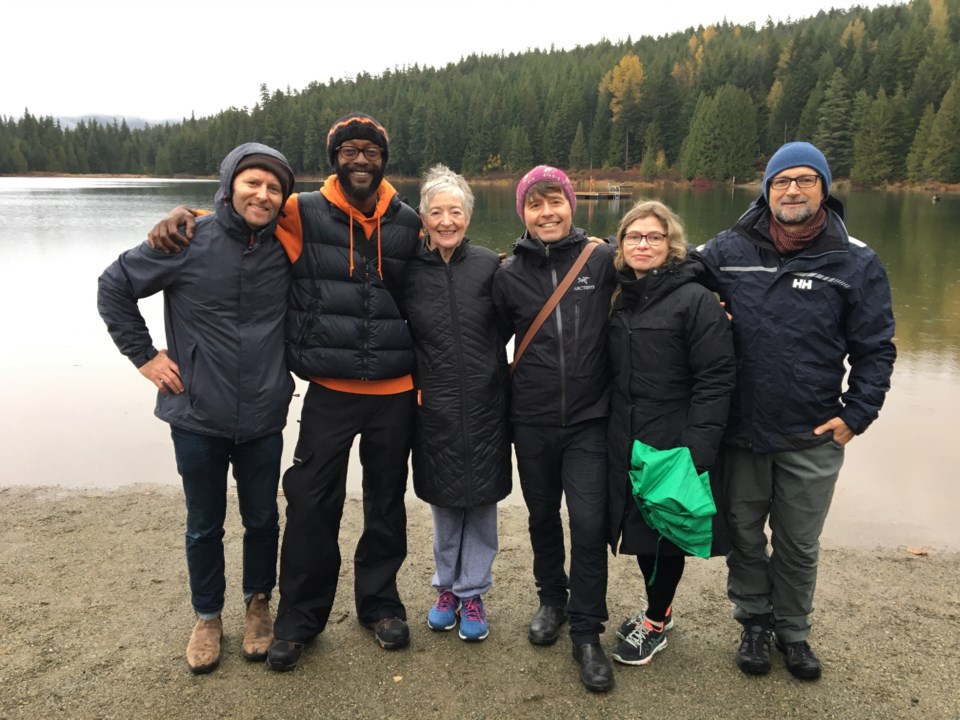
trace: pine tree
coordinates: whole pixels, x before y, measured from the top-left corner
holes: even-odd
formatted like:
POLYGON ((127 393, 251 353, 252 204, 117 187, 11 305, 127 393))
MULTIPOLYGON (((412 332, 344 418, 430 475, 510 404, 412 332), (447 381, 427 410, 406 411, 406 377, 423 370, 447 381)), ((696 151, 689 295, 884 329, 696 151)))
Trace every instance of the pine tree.
POLYGON ((640 168, 641 176, 648 178, 654 178, 662 176, 666 169, 666 158, 659 123, 651 122, 647 127, 644 137, 643 157, 640 168))
POLYGON ((813 138, 817 131, 818 126, 819 112, 824 98, 825 92, 824 87, 825 83, 818 81, 808 97, 800 116, 797 127, 796 134, 797 139, 809 141, 813 138))
POLYGON ((599 91, 590 134, 590 148, 591 164, 601 164, 606 156, 606 151, 609 144, 611 119, 609 107, 610 95, 608 91, 599 91))
POLYGON ((894 169, 894 147, 896 138, 892 110, 885 92, 882 88, 871 104, 856 136, 854 144, 854 160, 850 176, 852 181, 858 184, 869 185, 879 184, 891 180, 894 169))
POLYGON ((577 126, 575 135, 569 151, 569 167, 578 170, 590 169, 590 158, 584 135, 583 123, 581 121, 577 126))
POLYGON ((930 137, 934 120, 936 114, 931 103, 925 109, 915 134, 906 159, 906 165, 907 179, 913 183, 923 183, 927 178, 924 169, 925 161, 929 146, 930 137))
POLYGON ((853 103, 843 71, 838 68, 834 73, 827 86, 819 112, 816 132, 812 141, 824 154, 828 159, 834 177, 845 177, 849 175, 853 156, 853 139, 850 131, 851 113, 853 103))
POLYGON ((700 97, 681 156, 681 173, 688 178, 700 176, 715 180, 725 180, 737 177, 743 178, 752 175, 756 157, 757 139, 756 110, 752 99, 747 92, 728 84, 721 87, 714 98, 700 97))
POLYGON ((931 127, 927 153, 924 164, 924 171, 929 179, 947 183, 960 183, 960 73, 958 73, 944 96, 931 127))

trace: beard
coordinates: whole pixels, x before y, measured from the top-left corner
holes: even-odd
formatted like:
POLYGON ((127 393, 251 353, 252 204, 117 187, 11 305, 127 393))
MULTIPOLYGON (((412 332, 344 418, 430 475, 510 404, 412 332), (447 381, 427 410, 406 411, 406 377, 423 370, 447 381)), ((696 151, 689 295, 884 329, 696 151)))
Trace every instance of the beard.
POLYGON ((774 216, 781 226, 800 225, 806 223, 815 213, 808 207, 799 208, 788 211, 784 211, 782 208, 775 211, 774 216))
POLYGON ((348 164, 342 166, 338 164, 335 169, 335 173, 346 196, 350 199, 359 202, 365 201, 375 195, 384 177, 384 171, 382 166, 368 165, 362 168, 348 164), (371 177, 370 183, 365 186, 358 186, 353 183, 350 176, 350 171, 361 169, 369 173, 371 177))

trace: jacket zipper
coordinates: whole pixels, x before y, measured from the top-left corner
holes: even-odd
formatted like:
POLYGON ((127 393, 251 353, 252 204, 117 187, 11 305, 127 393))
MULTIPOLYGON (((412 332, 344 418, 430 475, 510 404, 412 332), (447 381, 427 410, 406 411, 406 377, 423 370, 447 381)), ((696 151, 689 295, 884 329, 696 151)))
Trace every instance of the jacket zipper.
MULTIPOLYGON (((555 311, 558 336, 558 359, 560 374, 560 414, 561 426, 566 426, 567 422, 566 401, 566 370, 561 305, 562 303, 558 302, 555 311)), ((549 248, 546 248, 546 254, 550 268, 553 288, 555 291, 558 284, 556 269, 549 257, 549 248)))

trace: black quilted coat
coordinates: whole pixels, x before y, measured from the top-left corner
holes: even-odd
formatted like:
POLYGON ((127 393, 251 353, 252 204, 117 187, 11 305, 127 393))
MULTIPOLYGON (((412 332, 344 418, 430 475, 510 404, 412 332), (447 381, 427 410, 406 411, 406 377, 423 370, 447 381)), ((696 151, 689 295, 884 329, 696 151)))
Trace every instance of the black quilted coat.
POLYGON ((418 398, 417 424, 413 452, 414 489, 420 499, 439 507, 464 508, 493 504, 507 496, 511 489, 512 469, 507 427, 507 398, 508 376, 504 345, 491 298, 492 278, 500 263, 497 254, 484 248, 471 246, 466 238, 446 264, 436 251, 423 248, 409 261, 403 302, 413 339, 416 363, 414 377, 418 398))

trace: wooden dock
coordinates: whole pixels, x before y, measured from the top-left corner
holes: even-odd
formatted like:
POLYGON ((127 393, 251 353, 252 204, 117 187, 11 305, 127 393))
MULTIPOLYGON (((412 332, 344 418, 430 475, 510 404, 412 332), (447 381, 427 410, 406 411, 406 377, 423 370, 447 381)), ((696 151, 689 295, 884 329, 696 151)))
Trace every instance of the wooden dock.
POLYGON ((621 198, 631 198, 631 193, 624 190, 622 186, 618 184, 607 184, 605 190, 597 191, 593 190, 594 184, 592 180, 589 184, 590 191, 575 191, 576 198, 590 200, 618 200, 621 198))
POLYGON ((630 198, 632 193, 620 191, 596 191, 592 192, 588 191, 576 191, 575 194, 576 198, 580 199, 595 200, 607 200, 625 198, 630 198))

